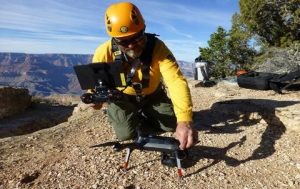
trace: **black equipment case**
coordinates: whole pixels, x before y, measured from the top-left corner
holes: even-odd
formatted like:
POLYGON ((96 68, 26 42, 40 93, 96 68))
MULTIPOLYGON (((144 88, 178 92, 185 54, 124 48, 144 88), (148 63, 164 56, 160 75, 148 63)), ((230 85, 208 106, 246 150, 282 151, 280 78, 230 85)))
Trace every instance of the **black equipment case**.
POLYGON ((278 75, 278 74, 271 73, 259 72, 252 71, 247 73, 239 75, 237 78, 237 82, 239 86, 239 87, 251 89, 262 90, 269 90, 270 88, 270 80, 274 77, 278 75))

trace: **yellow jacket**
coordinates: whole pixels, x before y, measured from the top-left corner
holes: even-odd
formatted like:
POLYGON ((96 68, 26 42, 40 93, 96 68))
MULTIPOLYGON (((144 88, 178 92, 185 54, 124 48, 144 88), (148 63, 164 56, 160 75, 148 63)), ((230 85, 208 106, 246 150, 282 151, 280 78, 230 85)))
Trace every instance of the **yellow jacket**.
MULTIPOLYGON (((169 95, 173 104, 176 117, 178 121, 192 121, 192 104, 190 92, 186 79, 184 78, 174 57, 171 52, 162 41, 158 39, 155 44, 153 52, 152 62, 150 65, 150 74, 149 72, 150 79, 148 88, 143 88, 143 94, 148 95, 152 93, 156 90, 162 78, 168 90, 169 95)), ((93 63, 98 62, 110 62, 114 61, 114 55, 111 49, 112 49, 111 40, 108 40, 97 48, 93 57, 93 63)), ((140 68, 138 68, 132 82, 142 81, 142 72, 140 68)), ((135 90, 131 87, 127 87, 123 92, 129 95, 135 95, 135 90)), ((120 90, 124 88, 118 88, 120 90)))

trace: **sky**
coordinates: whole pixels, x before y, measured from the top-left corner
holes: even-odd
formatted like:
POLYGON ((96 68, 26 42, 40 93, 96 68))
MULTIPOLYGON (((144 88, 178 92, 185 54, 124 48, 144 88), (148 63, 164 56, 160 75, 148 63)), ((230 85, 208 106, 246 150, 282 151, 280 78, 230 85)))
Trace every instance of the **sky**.
MULTIPOLYGON (((0 52, 43 53, 87 54, 93 54, 97 46, 109 39, 105 29, 104 16, 106 8, 112 3, 120 1, 110 0, 0 0, 0 52)), ((158 34, 160 39, 164 42, 173 53, 177 60, 193 62, 195 58, 199 56, 199 47, 206 47, 211 34, 215 32, 218 26, 221 26, 227 30, 231 28, 231 18, 234 13, 239 11, 238 0, 133 0, 129 2, 133 2, 140 10, 146 23, 146 32, 158 34)))

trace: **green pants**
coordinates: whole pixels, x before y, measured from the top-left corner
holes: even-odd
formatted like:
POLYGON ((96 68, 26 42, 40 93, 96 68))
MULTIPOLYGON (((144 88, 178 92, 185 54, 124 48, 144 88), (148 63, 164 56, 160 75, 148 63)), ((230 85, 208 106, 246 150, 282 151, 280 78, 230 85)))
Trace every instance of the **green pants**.
POLYGON ((145 97, 140 104, 137 102, 135 96, 124 95, 120 100, 114 102, 109 104, 107 110, 109 120, 113 127, 115 131, 117 137, 120 141, 131 139, 137 136, 137 129, 139 128, 142 134, 156 133, 163 131, 175 131, 176 125, 176 117, 173 110, 172 104, 170 100, 167 96, 164 90, 159 89, 155 93, 145 97), (139 111, 140 109, 143 113, 143 117, 139 111))

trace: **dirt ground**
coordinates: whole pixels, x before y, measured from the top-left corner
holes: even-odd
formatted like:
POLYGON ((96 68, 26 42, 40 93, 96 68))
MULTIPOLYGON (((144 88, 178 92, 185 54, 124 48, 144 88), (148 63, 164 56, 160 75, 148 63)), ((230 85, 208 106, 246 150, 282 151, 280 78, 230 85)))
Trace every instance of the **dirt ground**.
MULTIPOLYGON (((300 100, 300 93, 293 91, 283 95, 279 95, 272 91, 258 91, 240 88, 230 83, 215 86, 210 88, 194 87, 195 83, 190 82, 194 106, 194 124, 199 136, 199 142, 189 151, 190 155, 183 179, 178 179, 176 168, 162 166, 160 162, 160 156, 159 152, 133 151, 129 165, 130 169, 126 173, 119 171, 119 166, 123 162, 126 151, 114 152, 110 144, 116 139, 113 131, 108 122, 105 114, 101 111, 95 111, 90 109, 71 114, 70 107, 52 107, 41 110, 38 106, 30 112, 16 117, 0 121, 1 134, 0 141, 0 189, 21 188, 69 188, 132 189, 136 188, 143 189, 162 189, 185 188, 191 189, 208 188, 232 188, 236 189, 265 188, 300 188, 300 125, 291 127, 289 121, 299 120, 300 100), (24 132, 18 131, 4 132, 3 125, 7 126, 22 122, 26 116, 34 119, 36 129, 30 130, 23 127, 24 132), (59 117, 57 113, 50 114, 51 110, 64 111, 65 119, 59 117), (287 111, 286 117, 280 117, 278 111, 287 111), (40 127, 36 121, 44 117, 40 127)), ((26 127, 31 127, 28 121, 26 127)), ((166 133, 168 137, 173 133, 166 133)))

